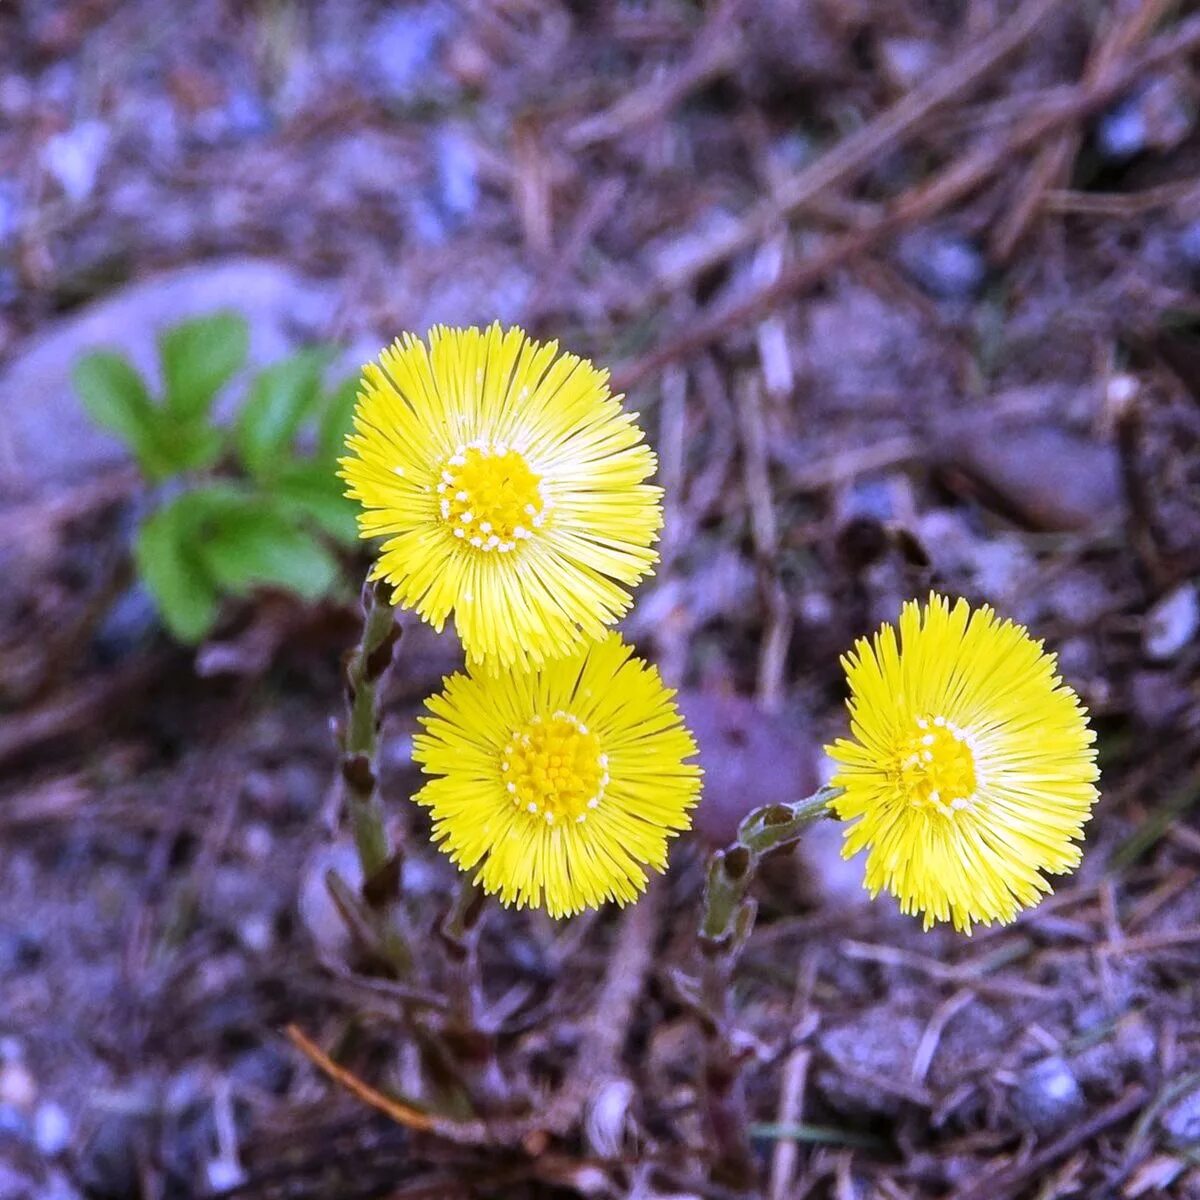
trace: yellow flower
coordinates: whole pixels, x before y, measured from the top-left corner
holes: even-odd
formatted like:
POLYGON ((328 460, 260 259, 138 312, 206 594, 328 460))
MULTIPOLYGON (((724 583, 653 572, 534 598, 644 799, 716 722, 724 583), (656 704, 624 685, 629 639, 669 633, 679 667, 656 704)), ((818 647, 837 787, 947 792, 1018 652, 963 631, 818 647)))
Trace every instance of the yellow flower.
POLYGON ((493 660, 492 666, 539 663, 601 636, 630 607, 629 589, 650 571, 658 553, 651 548, 662 522, 661 489, 643 482, 656 468, 655 454, 642 443, 643 432, 608 389, 607 374, 586 361, 493 324, 488 330, 434 328, 427 344, 406 334, 366 367, 343 471, 349 494, 367 509, 359 518, 362 537, 387 536, 373 574, 394 586, 394 603, 412 608, 439 630, 451 613, 469 660, 493 660))
POLYGON ((896 895, 905 913, 923 912, 925 928, 951 918, 958 930, 970 933, 972 921, 1007 923, 1051 889, 1041 872, 1062 873, 1078 866, 1082 828, 1097 797, 1094 738, 1078 696, 1055 675, 1056 661, 1023 627, 1003 621, 986 605, 972 613, 966 601, 932 595, 924 609, 912 600, 902 610, 898 631, 885 623, 872 642, 862 638, 843 660, 849 681, 852 741, 840 740, 826 750, 841 768, 830 782, 846 791, 831 803, 839 817, 855 822, 846 832, 845 857, 869 847, 864 884, 874 896, 883 888, 896 895))
POLYGON ((645 889, 647 866, 664 871, 669 838, 690 825, 689 811, 700 793, 700 767, 685 762, 697 749, 656 669, 635 657, 615 632, 602 640, 539 668, 453 675, 444 681, 444 690, 428 700, 423 732, 414 738, 414 758, 431 778, 413 799, 432 810, 434 838, 462 870, 475 871, 475 880, 507 904, 543 906, 556 918, 614 899, 622 905, 645 889))

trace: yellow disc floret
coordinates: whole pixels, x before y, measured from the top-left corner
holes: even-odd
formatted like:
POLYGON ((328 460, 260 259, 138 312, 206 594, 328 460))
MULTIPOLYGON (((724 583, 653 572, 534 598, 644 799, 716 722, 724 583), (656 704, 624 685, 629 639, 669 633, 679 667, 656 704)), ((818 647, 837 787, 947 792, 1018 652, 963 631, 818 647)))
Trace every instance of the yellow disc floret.
POLYGON ((977 786, 976 764, 969 734, 943 716, 923 717, 916 718, 912 732, 900 746, 895 773, 897 787, 913 807, 933 809, 948 814, 968 808, 974 799, 977 786))
POLYGON ((439 515, 454 537, 483 552, 510 553, 544 526, 548 505, 540 476, 533 472, 521 454, 503 443, 490 444, 477 442, 456 449, 446 460, 436 487, 439 498, 439 515))
POLYGON ((502 751, 501 769, 507 791, 518 808, 552 826, 557 821, 585 822, 589 811, 599 807, 609 780, 607 756, 603 753, 596 735, 583 723, 567 712, 558 709, 547 719, 537 714, 513 735, 502 751))

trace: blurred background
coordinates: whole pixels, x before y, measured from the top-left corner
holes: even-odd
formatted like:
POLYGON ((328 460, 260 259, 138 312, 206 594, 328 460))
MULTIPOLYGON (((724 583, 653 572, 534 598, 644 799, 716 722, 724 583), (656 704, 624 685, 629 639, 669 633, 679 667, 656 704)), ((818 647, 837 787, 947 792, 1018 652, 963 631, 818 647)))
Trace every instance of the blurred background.
MULTIPOLYGON (((733 992, 733 1023, 765 1196, 818 1198, 1200 1196, 1200 304, 1200 19, 1194 5, 1160 0, 649 0, 610 2, 8 0, 0 5, 0 1196, 5 1199, 727 1196, 702 1119, 704 1021, 687 998, 704 857, 754 804, 804 796, 825 771, 821 745, 844 728, 838 654, 930 586, 992 604, 1045 638, 1095 717, 1105 781, 1081 871, 1011 929, 924 934, 885 898, 871 904, 831 822, 763 872, 759 918, 733 992), (430 924, 411 978, 364 950, 324 885, 331 867, 355 884, 334 778, 340 654, 354 642, 364 556, 332 473, 360 366, 400 331, 496 319, 596 358, 643 417, 668 492, 662 561, 625 628, 683 695, 708 775, 697 831, 676 845, 671 873, 638 908, 556 925, 538 915, 488 912, 478 953, 489 1037, 505 1086, 484 1097, 435 1019, 454 979, 430 924), (521 1127, 446 1140, 389 1123, 325 1080, 280 1033, 291 1021, 387 1093, 460 1120, 500 1110, 521 1127)), ((401 891, 423 913, 445 912, 452 878, 410 804, 413 713, 458 658, 454 642, 408 622, 385 696, 383 786, 390 822, 410 838, 401 891)))

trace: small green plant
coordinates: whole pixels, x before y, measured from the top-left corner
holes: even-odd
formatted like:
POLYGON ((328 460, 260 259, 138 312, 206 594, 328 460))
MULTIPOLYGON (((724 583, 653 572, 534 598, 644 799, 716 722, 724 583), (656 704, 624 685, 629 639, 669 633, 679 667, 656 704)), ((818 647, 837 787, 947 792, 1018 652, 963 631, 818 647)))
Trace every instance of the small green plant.
POLYGON ((327 391, 322 382, 333 352, 325 347, 307 348, 255 374, 234 422, 226 429, 213 420, 214 399, 245 363, 248 341, 246 322, 235 313, 220 313, 174 326, 158 338, 163 393, 156 398, 129 360, 113 352, 94 352, 79 361, 72 376, 91 419, 124 440, 153 488, 150 510, 140 523, 134 547, 135 564, 171 633, 187 643, 199 642, 215 625, 223 596, 242 596, 260 586, 278 587, 311 601, 329 593, 341 576, 332 543, 353 544, 357 538, 353 506, 343 495, 335 464, 351 421, 358 381, 355 375, 327 391))

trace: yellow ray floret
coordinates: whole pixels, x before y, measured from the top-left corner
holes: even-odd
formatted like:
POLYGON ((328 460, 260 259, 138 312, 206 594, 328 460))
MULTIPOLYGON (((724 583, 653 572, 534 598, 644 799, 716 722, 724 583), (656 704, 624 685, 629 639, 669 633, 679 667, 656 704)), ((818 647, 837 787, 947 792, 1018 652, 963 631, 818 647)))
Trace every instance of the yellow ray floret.
POLYGON ((885 624, 872 640, 861 639, 843 661, 850 689, 849 710, 853 740, 840 739, 826 750, 840 767, 830 782, 846 791, 831 803, 838 816, 853 822, 845 836, 845 857, 867 848, 865 885, 873 896, 885 889, 897 897, 905 913, 923 912, 925 927, 951 919, 957 929, 969 933, 973 922, 1008 922, 1051 890, 1043 874, 1074 870, 1081 856, 1077 842, 1097 797, 1094 737, 1079 699, 1056 673, 1056 660, 1022 627, 1000 619, 986 606, 972 612, 966 601, 932 595, 925 607, 912 600, 903 607, 898 631, 885 624))
POLYGON ((645 890, 647 867, 665 870, 669 838, 690 826, 689 812, 700 794, 700 767, 686 761, 697 749, 657 671, 636 657, 616 633, 539 668, 456 674, 445 680, 443 691, 427 700, 422 732, 414 738, 414 759, 431 778, 413 799, 431 810, 434 838, 462 870, 474 871, 476 882, 508 904, 545 908, 553 917, 564 917, 612 899, 623 905, 645 890))
POLYGON ((406 334, 366 367, 342 473, 350 497, 361 502, 360 529, 363 537, 386 537, 373 575, 393 585, 395 603, 412 608, 439 630, 452 615, 469 660, 502 665, 539 663, 601 636, 630 607, 630 591, 658 559, 653 546, 662 523, 661 488, 645 483, 657 464, 638 426, 608 389, 607 374, 580 358, 528 339, 520 329, 434 329, 426 342, 406 334))

